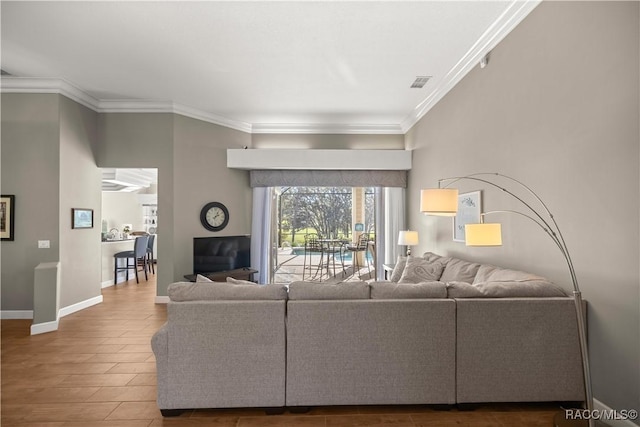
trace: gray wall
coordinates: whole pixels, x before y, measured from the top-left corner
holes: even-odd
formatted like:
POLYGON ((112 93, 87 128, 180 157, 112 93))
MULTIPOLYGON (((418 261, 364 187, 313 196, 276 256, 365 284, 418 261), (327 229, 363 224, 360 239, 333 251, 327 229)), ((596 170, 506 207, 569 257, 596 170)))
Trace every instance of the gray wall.
POLYGON ((166 287, 174 281, 174 231, 172 227, 174 215, 174 178, 173 159, 174 154, 173 137, 173 114, 163 113, 140 113, 136 114, 120 113, 99 114, 99 126, 100 132, 99 141, 95 148, 98 167, 147 168, 158 168, 158 221, 157 252, 156 257, 158 261, 157 278, 158 290, 156 295, 166 295, 166 287), (164 231, 162 224, 166 224, 164 231))
POLYGON ((2 310, 33 310, 34 268, 41 262, 61 261, 60 305, 65 307, 100 296, 100 252, 100 172, 95 163, 92 147, 97 136, 97 114, 60 95, 46 94, 2 94, 2 193, 16 195, 16 217, 15 242, 2 241, 2 310), (94 209, 96 226, 92 229, 71 230, 71 211, 73 207, 94 209), (38 249, 38 240, 50 240, 50 249, 38 249))
POLYGON ((299 149, 303 148, 314 149, 404 149, 404 135, 378 135, 356 134, 252 134, 251 144, 250 147, 255 149, 262 148, 276 149, 279 148, 299 149))
MULTIPOLYGON (((417 252, 428 250, 530 271, 547 276, 570 290, 571 283, 563 257, 548 237, 535 224, 513 215, 487 217, 503 223, 503 246, 496 248, 468 248, 451 240, 452 228, 450 219, 422 216, 419 212, 420 188, 435 187, 439 178, 482 172, 500 172, 520 179, 536 191, 555 215, 571 252, 584 297, 589 301, 589 348, 595 397, 612 408, 640 409, 640 352, 639 197, 640 193, 639 158, 639 4, 635 2, 543 2, 492 51, 487 68, 475 68, 406 135, 407 148, 415 150, 407 197, 410 227, 419 231, 421 244, 417 252)), ((460 182, 460 191, 483 189, 483 209, 522 209, 519 205, 483 185, 460 182)))
POLYGON ((226 164, 226 148, 240 148, 250 144, 250 134, 181 116, 174 115, 174 171, 174 186, 177 190, 174 196, 176 210, 174 214, 174 263, 176 275, 175 279, 182 279, 183 275, 193 273, 193 237, 202 237, 247 234, 251 233, 252 192, 249 186, 248 172, 243 170, 227 169, 226 164), (226 228, 219 232, 210 232, 201 225, 199 218, 201 208, 210 201, 219 201, 229 209, 230 219, 226 228))
POLYGON ((60 252, 59 224, 60 216, 59 181, 60 170, 59 151, 59 112, 60 96, 53 94, 1 94, 2 115, 1 138, 2 143, 1 172, 1 193, 15 195, 15 240, 1 242, 1 276, 2 310, 33 310, 34 268, 41 262, 58 261, 60 252), (37 240, 50 240, 51 249, 38 249, 37 240))
POLYGON ((60 189, 59 233, 60 238, 61 286, 60 304, 63 308, 101 295, 101 171, 96 165, 92 148, 97 138, 97 115, 98 114, 60 95, 60 173, 59 177, 60 189), (71 229, 71 208, 89 208, 94 210, 94 226, 90 229, 71 229))
POLYGON ((226 148, 240 148, 251 143, 249 134, 173 114, 100 114, 101 141, 97 149, 99 167, 158 167, 158 234, 157 241, 158 277, 157 295, 164 296, 169 284, 192 272, 192 247, 193 237, 213 235, 201 226, 199 220, 200 209, 206 202, 216 200, 223 202, 230 209, 231 220, 227 228, 219 235, 251 234, 251 192, 248 182, 248 172, 226 169, 226 148))

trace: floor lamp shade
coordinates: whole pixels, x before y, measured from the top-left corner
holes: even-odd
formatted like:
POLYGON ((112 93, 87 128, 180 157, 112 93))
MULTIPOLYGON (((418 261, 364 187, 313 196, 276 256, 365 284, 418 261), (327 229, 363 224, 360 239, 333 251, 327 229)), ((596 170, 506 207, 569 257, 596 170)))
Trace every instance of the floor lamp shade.
POLYGON ((474 224, 465 224, 465 242, 467 246, 502 246, 501 227, 501 223, 474 223, 474 224))
POLYGON ((439 189, 425 189, 421 190, 421 194, 420 211, 425 214, 429 215, 444 216, 455 216, 458 209, 458 190, 449 188, 439 189))

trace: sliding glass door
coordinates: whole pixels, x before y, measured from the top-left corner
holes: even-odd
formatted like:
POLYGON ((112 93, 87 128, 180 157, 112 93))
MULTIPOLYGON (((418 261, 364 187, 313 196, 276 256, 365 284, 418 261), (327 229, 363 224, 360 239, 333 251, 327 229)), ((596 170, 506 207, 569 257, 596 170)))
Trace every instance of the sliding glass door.
POLYGON ((375 276, 376 242, 376 194, 375 187, 313 187, 290 186, 275 188, 276 197, 273 199, 275 204, 272 233, 271 250, 273 255, 271 283, 287 283, 297 280, 338 281, 347 280, 358 280, 375 276), (316 242, 311 249, 308 243, 310 238, 314 238, 316 242), (357 246, 359 241, 365 248, 357 246))

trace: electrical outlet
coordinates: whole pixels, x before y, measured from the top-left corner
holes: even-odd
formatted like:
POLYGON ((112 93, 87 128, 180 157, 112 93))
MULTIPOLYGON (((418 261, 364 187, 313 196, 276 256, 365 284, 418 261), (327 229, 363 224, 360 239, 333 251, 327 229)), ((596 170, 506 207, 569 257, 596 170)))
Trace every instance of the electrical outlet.
POLYGON ((38 248, 50 248, 50 241, 48 240, 39 240, 38 243, 38 248))

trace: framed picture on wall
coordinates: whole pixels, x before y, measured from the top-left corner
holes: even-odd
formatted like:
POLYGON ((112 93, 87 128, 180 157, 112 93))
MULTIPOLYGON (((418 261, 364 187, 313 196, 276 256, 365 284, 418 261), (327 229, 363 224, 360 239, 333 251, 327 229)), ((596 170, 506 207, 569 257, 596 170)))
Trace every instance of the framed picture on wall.
POLYGON ((5 241, 14 241, 15 205, 15 195, 0 195, 0 240, 5 241))
POLYGON ((94 222, 93 213, 93 209, 76 208, 72 208, 72 229, 80 229, 93 228, 93 220, 94 222))
POLYGON ((481 191, 475 191, 458 195, 458 211, 453 220, 453 241, 458 242, 465 242, 465 225, 471 223, 480 223, 481 205, 481 191))

